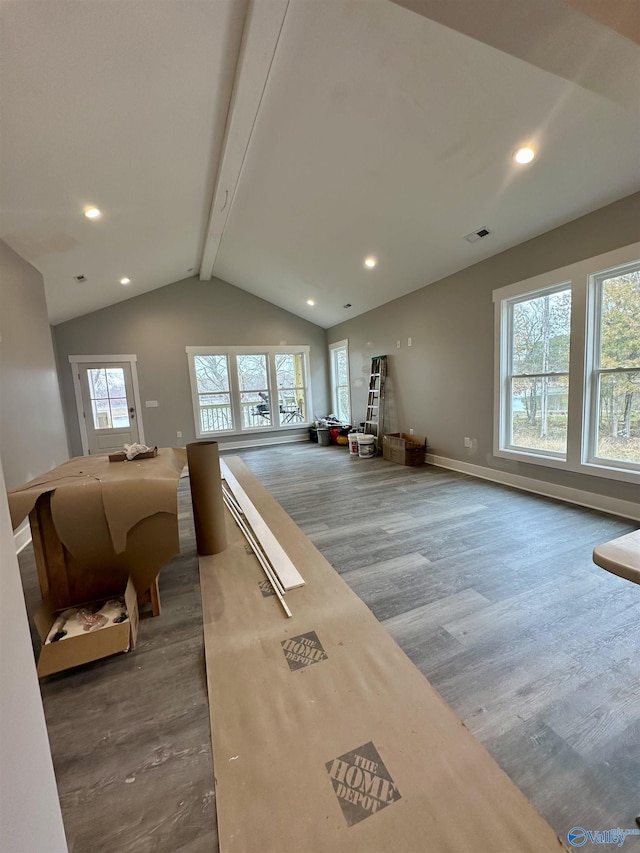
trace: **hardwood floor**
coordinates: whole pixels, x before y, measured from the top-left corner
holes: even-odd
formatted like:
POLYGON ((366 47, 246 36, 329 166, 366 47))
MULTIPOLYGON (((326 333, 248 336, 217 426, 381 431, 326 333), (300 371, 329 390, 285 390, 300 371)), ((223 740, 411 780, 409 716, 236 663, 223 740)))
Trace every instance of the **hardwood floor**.
MULTIPOLYGON (((591 562, 592 547, 635 528, 625 520, 513 490, 431 466, 413 469, 376 459, 350 458, 345 448, 301 444, 237 452, 362 599, 470 729, 564 839, 573 825, 590 830, 633 828, 640 809, 640 587, 604 572, 591 562)), ((137 651, 42 680, 41 687, 71 853, 144 851, 197 853, 217 850, 212 768, 202 646, 201 608, 188 482, 182 480, 179 494, 182 553, 161 571, 162 617, 142 619, 137 651)), ((28 609, 32 612, 39 598, 31 548, 19 557, 28 609)), ((627 838, 625 849, 640 849, 640 836, 627 838)))

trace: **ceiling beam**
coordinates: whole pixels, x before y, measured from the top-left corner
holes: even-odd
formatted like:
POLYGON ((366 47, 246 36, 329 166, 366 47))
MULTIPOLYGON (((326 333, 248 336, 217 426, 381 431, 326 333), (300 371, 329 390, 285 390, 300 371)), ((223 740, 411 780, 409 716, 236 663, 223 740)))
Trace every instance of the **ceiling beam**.
POLYGON ((226 125, 223 147, 210 210, 208 226, 201 259, 199 276, 201 280, 208 280, 212 277, 216 258, 229 215, 275 54, 290 0, 270 0, 266 2, 250 0, 247 12, 226 125))

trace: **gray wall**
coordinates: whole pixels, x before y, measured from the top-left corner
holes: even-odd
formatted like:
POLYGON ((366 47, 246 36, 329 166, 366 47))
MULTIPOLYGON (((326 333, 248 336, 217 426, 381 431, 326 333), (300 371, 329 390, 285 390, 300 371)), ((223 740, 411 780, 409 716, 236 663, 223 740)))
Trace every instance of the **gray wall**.
POLYGON ((0 240, 0 452, 8 489, 17 486, 69 459, 50 328, 48 321, 42 276, 0 240))
POLYGON ((9 515, 5 486, 16 486, 68 459, 42 276, 0 241, 0 636, 0 844, 3 850, 60 853, 67 850, 36 671, 30 634, 9 515))
MULTIPOLYGON (((158 408, 141 408, 146 442, 151 445, 176 446, 195 440, 195 425, 191 398, 186 346, 309 345, 313 412, 326 415, 329 400, 325 330, 218 279, 203 282, 192 277, 56 326, 54 332, 65 415, 73 455, 80 455, 82 451, 69 355, 135 354, 142 401, 158 400, 158 408), (182 439, 177 438, 176 431, 183 431, 182 439)), ((249 436, 236 436, 228 439, 222 437, 220 443, 249 440, 249 436)), ((254 433, 253 437, 264 441, 267 435, 254 433)), ((269 431, 270 438, 279 435, 278 431, 269 431)), ((300 435, 309 436, 305 430, 299 430, 300 435)), ((289 430, 284 435, 293 437, 289 430)))
POLYGON ((430 452, 443 457, 629 501, 638 501, 638 485, 506 460, 493 457, 494 355, 494 314, 492 290, 629 244, 640 239, 640 192, 565 225, 329 330, 328 342, 349 339, 353 420, 363 420, 371 355, 389 354, 389 379, 387 399, 388 431, 413 431, 428 437, 430 452), (464 448, 464 436, 478 440, 471 453, 464 448), (412 337, 412 347, 407 346, 407 338, 412 337))

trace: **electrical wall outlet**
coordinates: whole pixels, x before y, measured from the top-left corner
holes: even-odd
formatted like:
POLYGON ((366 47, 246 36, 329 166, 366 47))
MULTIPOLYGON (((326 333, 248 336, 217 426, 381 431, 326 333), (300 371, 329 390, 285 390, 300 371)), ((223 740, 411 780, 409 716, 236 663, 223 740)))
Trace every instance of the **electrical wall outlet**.
POLYGON ((472 442, 471 438, 467 437, 465 437, 464 440, 464 445, 466 448, 470 448, 472 446, 472 442))
POLYGON ((412 338, 410 337, 408 337, 407 342, 407 346, 410 347, 412 346, 412 338))
POLYGON ((410 429, 409 432, 410 435, 413 435, 414 434, 414 430, 412 429, 410 429))
POLYGON ((401 348, 401 341, 399 340, 398 339, 396 345, 398 349, 401 348))
POLYGON ((182 431, 177 431, 177 438, 182 438, 183 436, 183 435, 182 431))

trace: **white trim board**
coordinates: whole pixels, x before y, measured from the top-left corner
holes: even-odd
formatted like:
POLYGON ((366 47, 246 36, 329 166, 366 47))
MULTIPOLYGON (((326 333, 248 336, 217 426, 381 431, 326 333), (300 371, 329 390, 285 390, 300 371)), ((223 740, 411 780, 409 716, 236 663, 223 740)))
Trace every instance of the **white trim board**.
POLYGON ((285 591, 304 585, 305 581, 278 540, 236 478, 224 460, 220 458, 220 465, 221 473, 236 501, 240 506, 247 521, 275 573, 280 581, 285 591))
POLYGON ((546 497, 560 500, 635 521, 640 522, 640 505, 634 502, 617 499, 574 488, 544 482, 531 478, 427 453, 425 457, 427 462, 447 469, 456 471, 546 497))

